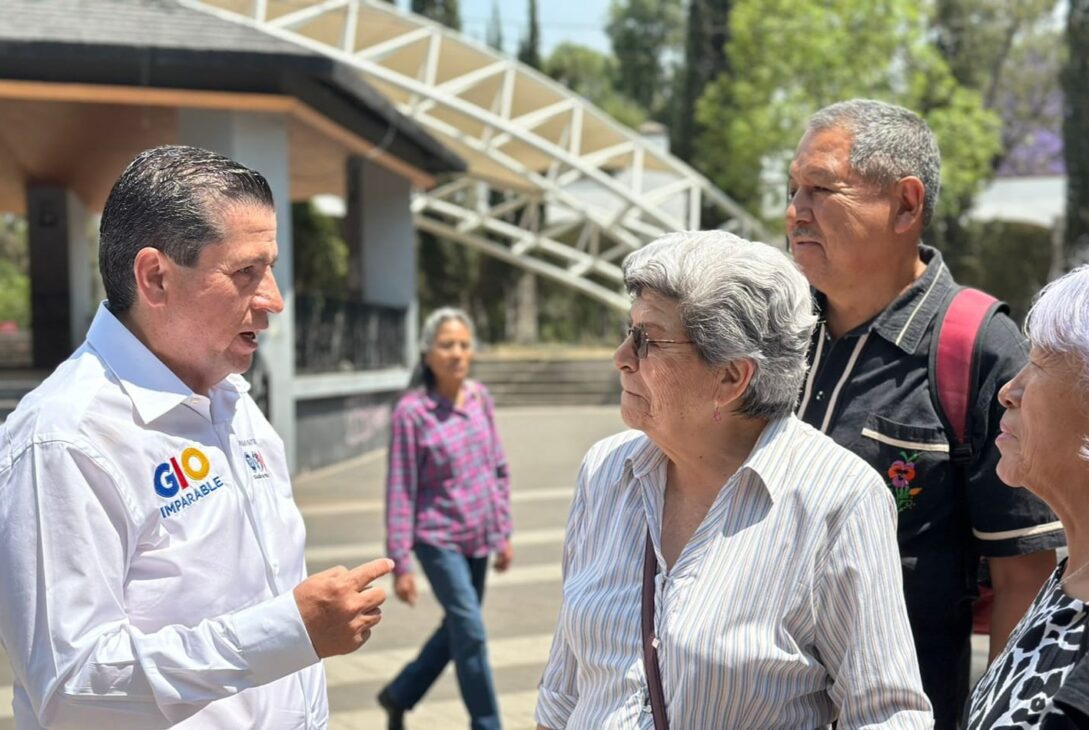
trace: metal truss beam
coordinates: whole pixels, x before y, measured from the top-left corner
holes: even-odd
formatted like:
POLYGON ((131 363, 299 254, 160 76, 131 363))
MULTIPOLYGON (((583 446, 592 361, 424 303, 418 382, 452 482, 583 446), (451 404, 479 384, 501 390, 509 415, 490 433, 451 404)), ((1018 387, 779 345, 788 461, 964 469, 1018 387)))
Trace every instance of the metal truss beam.
POLYGON ((378 0, 176 0, 182 4, 254 27, 328 56, 356 69, 364 79, 386 94, 399 109, 468 160, 469 174, 454 185, 417 193, 413 205, 419 228, 476 248, 525 269, 560 281, 601 301, 626 309, 630 301, 620 290, 618 260, 655 237, 671 231, 700 228, 704 207, 715 208, 725 227, 755 240, 768 238, 760 223, 693 169, 554 81, 510 58, 442 26, 378 0), (542 205, 549 221, 544 230, 527 230, 511 220, 520 211, 525 222, 533 223, 542 205), (503 200, 497 207, 479 204, 498 192, 503 200), (468 192, 489 185, 491 196, 468 192))

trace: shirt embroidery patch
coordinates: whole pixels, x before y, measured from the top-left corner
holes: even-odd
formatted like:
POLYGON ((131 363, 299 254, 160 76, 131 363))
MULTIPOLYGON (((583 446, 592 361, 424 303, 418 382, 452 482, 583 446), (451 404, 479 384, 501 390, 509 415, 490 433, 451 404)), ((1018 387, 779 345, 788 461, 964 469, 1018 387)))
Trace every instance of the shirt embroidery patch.
POLYGON ((183 450, 179 456, 173 456, 156 466, 153 472, 153 488, 160 497, 170 501, 159 508, 161 517, 165 519, 179 514, 188 507, 206 497, 223 486, 221 476, 211 474, 211 462, 203 451, 195 447, 190 447, 183 450))
POLYGON ((271 478, 271 473, 268 468, 267 464, 260 451, 251 451, 243 452, 244 458, 251 471, 254 479, 267 479, 271 478))
POLYGON ((903 512, 912 508, 916 505, 916 496, 923 491, 921 487, 912 487, 911 483, 916 477, 915 463, 919 455, 919 451, 909 454, 905 451, 900 451, 901 458, 893 461, 887 470, 887 475, 889 479, 889 487, 894 497, 898 512, 903 512))

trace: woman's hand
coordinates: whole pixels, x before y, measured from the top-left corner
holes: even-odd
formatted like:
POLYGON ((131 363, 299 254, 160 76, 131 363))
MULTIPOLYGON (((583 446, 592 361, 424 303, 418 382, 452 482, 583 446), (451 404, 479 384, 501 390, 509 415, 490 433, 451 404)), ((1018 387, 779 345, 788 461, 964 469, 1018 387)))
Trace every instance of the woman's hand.
POLYGON ((494 569, 498 572, 505 572, 510 566, 513 561, 514 554, 512 544, 509 542, 497 551, 494 563, 494 569))
POLYGON ((410 606, 414 606, 418 595, 414 575, 409 572, 397 577, 395 581, 395 593, 400 601, 407 603, 410 606))

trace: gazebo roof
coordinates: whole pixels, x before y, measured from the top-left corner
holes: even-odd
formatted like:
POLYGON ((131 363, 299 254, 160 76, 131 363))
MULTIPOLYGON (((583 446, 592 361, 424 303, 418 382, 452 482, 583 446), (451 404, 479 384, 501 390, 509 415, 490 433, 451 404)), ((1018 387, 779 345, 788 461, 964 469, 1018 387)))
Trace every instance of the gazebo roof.
MULTIPOLYGON (((397 110, 385 97, 338 60, 239 23, 230 22, 170 0, 4 0, 0 20, 0 107, 7 99, 9 116, 27 119, 25 105, 34 102, 60 103, 83 102, 83 109, 117 103, 119 89, 218 93, 237 94, 237 108, 245 108, 245 99, 289 98, 302 104, 309 118, 333 122, 343 137, 354 135, 426 178, 442 173, 464 171, 465 162, 416 123, 397 110), (45 89, 79 87, 84 93, 52 96, 45 89)), ((23 150, 1 149, 14 141, 0 131, 0 158, 29 154, 23 150)), ((162 127, 173 123, 165 121, 167 101, 160 101, 151 122, 162 127)), ((50 174, 38 172, 29 160, 22 160, 30 178, 50 174)), ((313 139, 313 128, 295 137, 313 139)), ((185 106, 186 96, 179 94, 177 106, 185 106)), ((129 104, 141 105, 139 97, 132 96, 129 104)), ((9 166, 0 159, 0 174, 9 166)))

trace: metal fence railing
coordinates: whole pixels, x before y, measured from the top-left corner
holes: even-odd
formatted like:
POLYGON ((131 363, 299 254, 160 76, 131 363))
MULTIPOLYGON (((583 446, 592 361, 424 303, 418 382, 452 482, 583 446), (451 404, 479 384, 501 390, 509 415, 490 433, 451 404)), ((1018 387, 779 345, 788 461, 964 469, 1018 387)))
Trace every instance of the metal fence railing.
POLYGON ((406 309, 316 296, 299 295, 295 301, 296 349, 296 372, 301 373, 321 373, 379 369, 405 365, 406 309))

